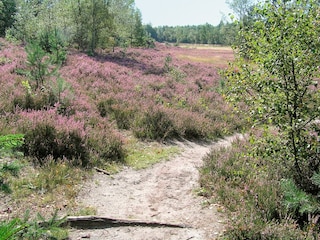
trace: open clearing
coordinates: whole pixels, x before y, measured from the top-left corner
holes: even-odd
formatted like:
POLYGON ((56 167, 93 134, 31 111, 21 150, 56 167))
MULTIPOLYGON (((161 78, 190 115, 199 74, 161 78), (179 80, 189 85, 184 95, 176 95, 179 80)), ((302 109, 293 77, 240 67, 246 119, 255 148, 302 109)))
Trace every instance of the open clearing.
POLYGON ((229 65, 228 64, 228 63, 234 60, 234 53, 231 47, 221 46, 202 44, 197 45, 195 44, 186 44, 182 45, 178 45, 182 50, 180 54, 178 56, 179 58, 188 61, 198 63, 202 63, 214 65, 215 67, 224 68, 229 65), (188 51, 183 50, 188 48, 188 51))
POLYGON ((115 239, 119 240, 132 239, 173 239, 177 240, 182 239, 214 239, 223 232, 226 220, 223 211, 222 207, 216 204, 210 204, 208 200, 196 194, 200 189, 198 181, 199 176, 198 169, 202 163, 202 158, 213 148, 230 146, 231 142, 242 135, 233 135, 217 142, 210 143, 178 142, 174 143, 183 149, 182 153, 174 157, 170 160, 158 163, 149 168, 140 170, 135 170, 128 168, 115 175, 110 176, 100 173, 95 174, 92 179, 84 184, 77 200, 80 205, 87 207, 96 208, 98 216, 102 216, 119 219, 124 219, 173 224, 180 224, 186 226, 185 228, 158 227, 134 226, 108 226, 102 229, 72 230, 70 234, 71 239, 80 239, 84 238, 97 239, 115 239))

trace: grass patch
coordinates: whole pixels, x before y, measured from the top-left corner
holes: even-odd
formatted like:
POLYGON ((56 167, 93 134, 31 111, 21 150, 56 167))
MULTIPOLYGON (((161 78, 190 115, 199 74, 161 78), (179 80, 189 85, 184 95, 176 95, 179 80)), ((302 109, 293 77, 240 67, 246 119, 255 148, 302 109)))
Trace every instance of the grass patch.
MULTIPOLYGON (((15 204, 12 207, 14 211, 14 215, 22 216, 27 209, 34 209, 46 217, 51 213, 57 209, 64 211, 74 207, 77 204, 73 201, 77 195, 79 185, 90 173, 79 167, 79 168, 70 165, 64 162, 56 162, 52 160, 48 162, 48 164, 44 166, 35 168, 34 166, 27 162, 25 162, 20 172, 19 178, 12 177, 8 179, 8 183, 12 190, 10 196, 15 204)), ((31 211, 31 216, 37 212, 31 211)))
POLYGON ((191 49, 189 48, 194 49, 203 49, 220 50, 228 50, 232 51, 232 48, 227 46, 225 46, 214 44, 186 44, 182 43, 184 44, 179 44, 179 47, 184 48, 191 49))
POLYGON ((185 45, 179 45, 180 47, 190 49, 189 51, 184 51, 184 52, 177 55, 178 58, 184 60, 191 62, 209 64, 214 65, 214 66, 219 68, 228 66, 229 62, 234 60, 233 50, 230 47, 213 45, 201 44, 199 45, 195 44, 187 45, 189 44, 185 45))
POLYGON ((20 150, 24 140, 24 135, 22 134, 10 134, 6 135, 0 135, 0 157, 14 157, 21 156, 22 154, 20 150))
POLYGON ((210 64, 214 65, 218 67, 227 66, 230 60, 225 58, 222 56, 217 55, 209 57, 200 56, 184 55, 179 55, 178 57, 181 59, 193 62, 199 63, 203 63, 210 64))
POLYGON ((116 161, 110 162, 106 162, 100 163, 102 162, 98 160, 96 165, 95 163, 95 165, 111 174, 115 174, 119 172, 123 169, 124 164, 123 163, 115 162, 116 161))
POLYGON ((140 142, 135 138, 131 137, 128 142, 127 149, 128 154, 125 160, 126 164, 135 169, 143 169, 163 160, 167 160, 171 156, 180 152, 179 148, 175 146, 167 146, 158 142, 140 142))
POLYGON ((15 218, 9 221, 0 222, 0 240, 19 239, 49 239, 62 240, 68 238, 68 230, 59 226, 66 220, 64 218, 60 219, 57 214, 57 210, 49 219, 44 218, 40 213, 33 219, 30 218, 30 212, 28 209, 25 213, 23 218, 15 218))

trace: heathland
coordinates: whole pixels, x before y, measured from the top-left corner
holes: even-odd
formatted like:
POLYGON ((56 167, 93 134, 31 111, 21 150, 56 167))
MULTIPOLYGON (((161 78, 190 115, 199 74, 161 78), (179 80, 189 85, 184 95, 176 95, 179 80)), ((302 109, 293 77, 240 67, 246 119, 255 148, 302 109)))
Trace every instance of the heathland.
POLYGON ((1 144, 1 176, 2 218, 21 218, 28 210, 33 220, 36 212, 45 217, 50 217, 57 209, 59 214, 82 214, 90 209, 78 209, 78 213, 73 212, 76 207, 75 199, 81 183, 91 176, 93 168, 103 169, 111 173, 120 171, 125 166, 136 168, 144 168, 181 150, 167 143, 171 140, 202 140, 211 141, 242 130, 245 122, 225 101, 221 92, 224 87, 224 82, 219 75, 220 70, 227 67, 229 61, 233 60, 232 48, 213 47, 204 49, 176 47, 158 43, 154 48, 117 48, 109 52, 102 51, 92 56, 70 49, 63 63, 59 66, 49 61, 49 56, 40 56, 38 49, 25 49, 23 45, 9 43, 2 38, 0 51, 1 111, 0 130, 2 135, 1 144))

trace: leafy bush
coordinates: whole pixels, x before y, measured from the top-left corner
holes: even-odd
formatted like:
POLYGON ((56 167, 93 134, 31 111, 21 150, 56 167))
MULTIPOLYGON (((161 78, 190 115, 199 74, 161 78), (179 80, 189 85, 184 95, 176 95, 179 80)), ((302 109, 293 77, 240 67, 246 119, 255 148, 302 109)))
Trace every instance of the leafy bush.
POLYGON ((163 140, 177 135, 173 122, 166 112, 160 108, 155 107, 155 108, 146 109, 135 118, 133 125, 133 132, 135 136, 141 139, 163 140))
POLYGON ((5 162, 7 163, 0 163, 0 191, 2 191, 6 193, 11 193, 11 189, 9 184, 8 181, 9 175, 16 176, 14 177, 18 176, 18 173, 20 169, 20 166, 15 163, 9 163, 5 162))
POLYGON ((8 151, 15 150, 21 147, 24 141, 24 135, 22 134, 10 134, 6 135, 0 135, 0 153, 3 151, 8 151))
MULTIPOLYGON (((313 175, 319 171, 319 155, 316 151, 318 143, 313 139, 319 130, 319 124, 313 124, 320 116, 320 93, 319 89, 320 45, 318 37, 320 30, 319 26, 314 24, 319 17, 319 6, 318 1, 302 0, 298 1, 277 1, 275 5, 270 1, 261 2, 253 11, 256 17, 250 27, 240 24, 239 39, 241 39, 235 47, 236 56, 234 61, 225 75, 227 79, 226 84, 226 95, 229 101, 238 105, 245 103, 246 109, 237 108, 249 117, 252 124, 259 125, 267 125, 276 127, 281 136, 280 146, 287 146, 278 157, 282 160, 280 164, 291 170, 291 176, 295 181, 296 185, 304 191, 317 195, 320 191, 319 187, 313 184, 311 179, 313 175)), ((269 147, 278 149, 278 146, 270 144, 269 147)))
POLYGON ((105 162, 109 162, 113 161, 118 162, 123 162, 126 153, 123 147, 123 143, 120 137, 118 136, 110 130, 104 129, 105 130, 99 129, 93 129, 90 135, 88 140, 88 144, 92 152, 105 162))
POLYGON ((299 226, 295 221, 305 221, 304 224, 311 227, 313 223, 308 221, 305 217, 301 218, 303 214, 308 213, 314 215, 319 205, 308 196, 286 182, 281 181, 286 173, 276 159, 272 159, 266 155, 263 157, 256 155, 257 149, 261 149, 246 140, 234 143, 232 147, 213 150, 204 160, 205 164, 201 171, 201 177, 200 182, 207 196, 215 195, 221 204, 227 207, 231 221, 224 235, 224 239, 305 239, 314 232, 300 230, 303 225, 299 226))
POLYGON ((98 109, 101 117, 108 117, 112 120, 116 120, 116 121, 118 128, 123 129, 130 129, 131 126, 133 121, 135 110, 133 106, 129 106, 126 104, 121 104, 116 102, 116 100, 112 99, 109 99, 101 101, 98 104, 98 109))
POLYGON ((19 109, 26 110, 40 110, 47 109, 54 106, 58 101, 57 97, 56 96, 52 91, 48 89, 48 90, 43 88, 43 90, 38 90, 33 93, 25 93, 24 95, 16 96, 15 97, 13 101, 13 110, 14 110, 18 107, 19 109))
POLYGON ((75 165, 80 165, 85 166, 89 163, 88 154, 89 154, 87 145, 85 140, 76 130, 68 131, 61 130, 59 131, 52 125, 45 123, 40 123, 32 129, 28 130, 25 134, 25 142, 23 146, 23 151, 26 156, 31 156, 35 158, 38 162, 41 165, 45 164, 45 159, 51 155, 56 160, 65 158, 72 162, 75 165))

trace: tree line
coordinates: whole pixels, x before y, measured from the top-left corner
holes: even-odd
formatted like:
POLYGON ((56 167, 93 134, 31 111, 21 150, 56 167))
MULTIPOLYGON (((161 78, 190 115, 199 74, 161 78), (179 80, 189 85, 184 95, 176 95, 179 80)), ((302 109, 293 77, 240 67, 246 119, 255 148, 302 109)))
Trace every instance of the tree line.
POLYGON ((135 6, 135 0, 0 0, 0 36, 19 40, 25 43, 45 37, 49 41, 59 41, 65 45, 74 46, 83 51, 93 52, 98 48, 108 48, 118 46, 124 47, 135 46, 150 46, 153 41, 163 42, 180 43, 219 44, 229 45, 233 43, 236 33, 236 25, 232 23, 226 23, 221 21, 216 27, 208 23, 196 26, 164 26, 154 27, 150 24, 143 25, 141 13, 135 6))
POLYGON ((216 26, 214 26, 208 23, 202 25, 182 26, 166 26, 152 27, 150 24, 146 25, 146 30, 150 36, 154 39, 159 42, 182 43, 205 44, 218 44, 229 45, 233 44, 235 39, 236 33, 236 25, 233 23, 226 23, 222 21, 216 26))
POLYGON ((72 45, 82 50, 92 52, 98 48, 104 48, 118 46, 144 46, 148 41, 148 37, 142 23, 142 19, 140 11, 135 6, 134 0, 0 0, 0 36, 4 37, 13 38, 25 42, 37 40, 44 37, 49 41, 57 41, 53 38, 58 38, 61 43, 72 45))

